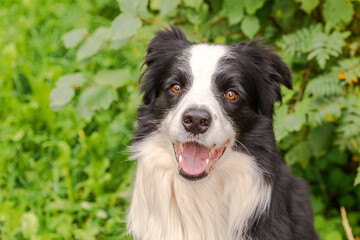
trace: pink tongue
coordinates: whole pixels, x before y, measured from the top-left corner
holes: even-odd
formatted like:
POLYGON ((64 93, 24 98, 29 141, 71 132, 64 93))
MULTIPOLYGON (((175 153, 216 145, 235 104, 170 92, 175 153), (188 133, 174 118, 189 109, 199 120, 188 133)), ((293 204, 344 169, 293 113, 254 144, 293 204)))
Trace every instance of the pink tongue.
POLYGON ((206 169, 207 165, 206 160, 209 156, 209 150, 205 147, 197 143, 192 142, 188 143, 184 143, 184 149, 181 164, 182 170, 186 173, 190 175, 198 175, 202 173, 207 170, 206 169))

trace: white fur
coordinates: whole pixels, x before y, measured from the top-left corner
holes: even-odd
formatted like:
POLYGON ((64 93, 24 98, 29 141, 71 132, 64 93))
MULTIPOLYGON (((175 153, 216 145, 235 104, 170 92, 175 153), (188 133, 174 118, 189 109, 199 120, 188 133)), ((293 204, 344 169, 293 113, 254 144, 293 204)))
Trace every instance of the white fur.
POLYGON ((170 111, 157 132, 136 143, 132 148, 134 158, 138 162, 133 196, 128 218, 128 231, 135 239, 148 240, 208 240, 231 239, 248 239, 242 234, 246 229, 248 220, 255 214, 255 210, 266 211, 271 197, 271 187, 264 183, 261 172, 255 161, 248 155, 232 150, 231 147, 234 143, 235 133, 230 122, 225 116, 212 91, 212 77, 217 67, 219 59, 226 54, 226 47, 202 44, 193 47, 188 51, 190 58, 189 63, 193 79, 192 86, 175 108, 170 111), (175 142, 181 143, 192 140, 183 127, 181 118, 184 111, 190 107, 202 106, 208 109, 213 119, 211 126, 207 131, 195 140, 209 147, 220 147, 225 141, 230 140, 230 144, 216 165, 214 170, 203 180, 195 182, 185 181, 178 173, 178 167, 173 148, 175 142))
POLYGON ((190 183, 182 179, 176 172, 176 164, 171 141, 159 132, 134 145, 132 150, 138 163, 135 184, 132 201, 128 217, 128 231, 135 239, 150 240, 156 239, 173 240, 208 240, 231 239, 248 239, 242 234, 246 227, 246 222, 254 214, 257 207, 262 211, 266 211, 271 198, 271 188, 263 183, 260 170, 253 159, 247 155, 227 149, 216 168, 204 181, 190 183))

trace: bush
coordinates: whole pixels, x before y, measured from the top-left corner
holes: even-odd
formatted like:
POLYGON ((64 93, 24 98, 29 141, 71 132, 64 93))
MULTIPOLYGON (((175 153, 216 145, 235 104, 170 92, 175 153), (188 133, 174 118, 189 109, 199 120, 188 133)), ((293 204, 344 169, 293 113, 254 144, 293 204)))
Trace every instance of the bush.
POLYGON ((156 30, 165 28, 169 23, 181 26, 191 41, 230 44, 251 40, 256 37, 264 37, 263 43, 271 46, 292 69, 294 91, 283 88, 283 102, 276 105, 275 126, 276 139, 286 162, 293 168, 293 174, 305 178, 311 186, 316 228, 323 240, 346 239, 339 208, 345 206, 354 236, 360 236, 360 83, 360 2, 347 0, 242 0, 135 0, 53 1, 39 0, 15 2, 4 0, 0 12, 0 117, 0 143, 2 147, 0 158, 0 239, 126 239, 125 220, 134 174, 135 162, 128 161, 129 153, 127 147, 130 143, 137 109, 142 99, 138 89, 143 57, 148 43, 156 30))

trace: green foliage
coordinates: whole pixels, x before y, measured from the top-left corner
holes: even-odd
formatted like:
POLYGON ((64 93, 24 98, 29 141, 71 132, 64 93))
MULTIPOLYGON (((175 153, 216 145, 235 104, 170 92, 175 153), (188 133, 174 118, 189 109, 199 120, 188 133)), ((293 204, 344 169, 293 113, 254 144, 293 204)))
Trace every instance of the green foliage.
POLYGON ((0 239, 131 239, 126 235, 125 221, 134 175, 134 161, 128 161, 129 154, 127 148, 130 143, 136 115, 141 98, 138 88, 142 65, 147 45, 156 30, 166 27, 169 23, 181 26, 191 41, 232 44, 258 37, 265 37, 264 43, 274 47, 292 69, 294 91, 283 88, 283 104, 276 103, 274 124, 276 140, 287 164, 291 165, 294 174, 307 180, 310 185, 316 228, 321 238, 327 240, 346 239, 338 207, 345 206, 354 236, 360 236, 360 56, 360 2, 347 0, 292 0, 243 0, 138 0, 50 1, 40 0, 15 2, 4 0, 0 12, 0 143, 3 147, 0 156, 0 239))
POLYGON ((243 20, 241 26, 243 33, 250 38, 253 38, 258 31, 260 27, 260 24, 258 19, 257 18, 257 17, 251 15, 247 15, 243 20))
POLYGON ((116 17, 112 23, 111 27, 112 33, 111 41, 114 41, 127 39, 133 36, 136 32, 139 27, 141 27, 141 21, 135 16, 130 14, 124 13, 125 14, 121 14, 117 17, 116 17))
POLYGON ((332 70, 332 71, 336 76, 336 73, 343 73, 344 75, 344 80, 346 80, 347 84, 351 85, 359 83, 358 82, 359 77, 360 79, 360 57, 350 57, 352 58, 347 58, 342 60, 338 62, 338 66, 335 66, 332 70))
POLYGON ((224 0, 223 5, 223 9, 225 17, 228 19, 230 25, 233 25, 238 23, 243 19, 244 15, 244 3, 243 1, 231 0, 224 0))
POLYGON ((309 14, 318 6, 320 1, 318 0, 296 0, 296 2, 300 2, 301 4, 301 9, 305 11, 308 15, 309 14))
POLYGON ((304 28, 297 31, 295 33, 284 36, 279 46, 283 48, 287 58, 290 59, 297 55, 303 55, 307 56, 307 60, 316 59, 321 69, 324 69, 328 60, 332 57, 338 57, 342 52, 342 48, 345 44, 344 38, 345 39, 351 34, 348 32, 338 32, 326 33, 323 28, 321 24, 317 24, 308 28, 304 28))
POLYGON ((340 94, 343 90, 343 85, 340 81, 336 75, 321 75, 316 78, 312 79, 307 86, 305 91, 308 95, 318 97, 316 98, 321 98, 333 96, 340 94))
POLYGON ((340 1, 334 0, 327 0, 324 2, 323 9, 323 15, 326 25, 328 28, 339 27, 340 24, 340 28, 342 28, 352 20, 352 17, 354 13, 354 9, 353 5, 350 0, 344 0, 340 1), (339 9, 341 12, 341 14, 339 14, 339 9))
POLYGON ((81 28, 79 29, 75 29, 71 31, 64 35, 63 35, 62 39, 65 47, 68 48, 72 48, 77 46, 83 39, 86 35, 87 33, 87 29, 85 28, 81 28))
POLYGON ((343 112, 343 115, 339 122, 337 129, 337 138, 335 143, 338 144, 340 149, 343 150, 348 149, 355 153, 360 154, 360 110, 359 112, 360 106, 360 96, 349 95, 346 99, 347 101, 345 102, 347 105, 343 112))

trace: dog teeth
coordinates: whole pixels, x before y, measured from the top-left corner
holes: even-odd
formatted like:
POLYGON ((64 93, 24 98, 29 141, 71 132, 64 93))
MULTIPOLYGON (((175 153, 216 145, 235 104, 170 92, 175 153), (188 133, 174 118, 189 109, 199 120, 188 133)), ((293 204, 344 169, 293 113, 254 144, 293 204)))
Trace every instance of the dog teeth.
POLYGON ((210 158, 206 159, 206 164, 209 165, 209 159, 210 158))
POLYGON ((216 150, 215 149, 211 149, 209 152, 209 157, 210 159, 212 155, 213 157, 216 150))
POLYGON ((182 160, 182 156, 180 154, 179 158, 179 162, 181 165, 182 160))

